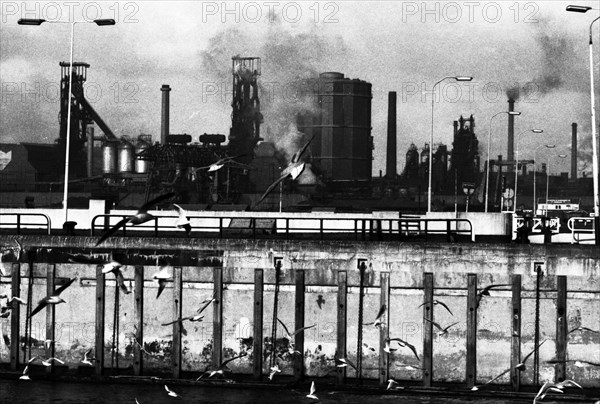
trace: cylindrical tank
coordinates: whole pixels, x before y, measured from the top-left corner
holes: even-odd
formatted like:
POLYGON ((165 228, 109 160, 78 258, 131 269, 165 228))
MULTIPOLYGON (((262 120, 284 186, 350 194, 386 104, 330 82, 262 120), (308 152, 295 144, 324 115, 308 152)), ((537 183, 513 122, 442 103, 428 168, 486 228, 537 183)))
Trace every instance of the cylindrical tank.
POLYGON ((337 180, 346 181, 350 180, 369 181, 372 175, 371 101, 372 97, 371 84, 361 80, 344 78, 342 73, 333 72, 321 73, 319 78, 316 99, 319 111, 311 116, 304 117, 298 129, 305 134, 307 138, 315 137, 311 145, 312 162, 322 174, 324 180, 337 180))
POLYGON ((116 172, 117 162, 117 146, 115 142, 111 141, 105 141, 102 147, 102 160, 103 174, 112 174, 116 172))
POLYGON ((148 161, 140 159, 136 156, 138 155, 149 147, 149 145, 146 141, 138 140, 138 142, 135 148, 135 155, 136 153, 135 162, 135 172, 138 173, 147 173, 149 168, 148 163, 148 161))
POLYGON ((429 159, 430 147, 428 143, 425 143, 425 145, 421 153, 421 162, 422 164, 430 162, 429 161, 429 159))
POLYGON ((118 147, 118 173, 129 173, 133 172, 134 168, 134 147, 130 142, 123 139, 120 143, 118 147))

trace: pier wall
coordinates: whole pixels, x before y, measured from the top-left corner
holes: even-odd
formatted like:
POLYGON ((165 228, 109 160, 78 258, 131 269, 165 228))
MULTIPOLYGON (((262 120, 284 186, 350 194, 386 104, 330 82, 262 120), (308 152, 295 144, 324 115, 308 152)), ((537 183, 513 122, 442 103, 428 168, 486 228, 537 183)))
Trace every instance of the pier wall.
MULTIPOLYGON (((540 341, 547 340, 540 348, 540 380, 555 380, 555 365, 545 363, 556 356, 558 277, 565 276, 567 285, 566 321, 570 330, 579 326, 600 330, 600 253, 595 246, 370 242, 330 242, 269 240, 112 237, 99 248, 94 248, 95 237, 18 236, 25 248, 33 252, 34 279, 32 300, 34 304, 46 294, 47 270, 54 267, 57 278, 79 278, 62 296, 68 302, 55 307, 55 355, 71 369, 79 368, 85 352, 95 346, 95 297, 97 281, 95 266, 67 262, 66 253, 120 253, 126 285, 133 287, 135 266, 143 267, 144 286, 143 337, 145 373, 172 372, 173 327, 160 325, 174 320, 172 277, 160 297, 156 297, 158 285, 152 276, 158 271, 158 257, 167 258, 170 272, 175 267, 182 267, 182 316, 193 315, 203 300, 213 296, 213 281, 216 274, 222 274, 224 288, 222 303, 222 358, 245 352, 249 355, 228 364, 234 373, 252 373, 252 349, 255 275, 258 268, 264 274, 263 339, 271 337, 275 281, 274 258, 282 258, 282 273, 277 317, 292 331, 295 325, 297 272, 304 273, 304 324, 316 326, 304 332, 304 373, 313 376, 333 376, 336 372, 335 361, 338 330, 338 280, 341 272, 348 276, 346 353, 337 355, 356 360, 358 334, 359 290, 358 260, 366 260, 363 323, 373 322, 381 305, 381 280, 389 276, 389 337, 398 337, 414 345, 422 360, 424 345, 424 276, 432 273, 434 298, 447 304, 452 314, 439 305, 433 305, 433 320, 444 327, 457 322, 445 335, 433 334, 433 382, 466 382, 467 333, 475 332, 477 383, 485 382, 510 367, 513 316, 511 283, 514 275, 521 275, 521 350, 523 357, 534 348, 536 279, 534 264, 540 263, 545 273, 540 282, 540 341), (475 329, 466 329, 470 309, 467 300, 468 277, 475 274, 478 290, 492 284, 506 284, 481 300, 475 329)), ((111 355, 118 351, 118 367, 125 371, 133 366, 136 327, 134 294, 119 294, 118 324, 118 348, 111 349, 114 319, 115 283, 113 274, 106 274, 104 351, 105 368, 111 368, 111 355)), ((181 371, 201 372, 210 366, 213 355, 215 312, 209 307, 202 322, 183 322, 181 371)), ((14 236, 0 235, 0 244, 3 254, 0 294, 11 295, 11 272, 19 269, 21 277, 20 297, 27 298, 29 275, 28 254, 21 254, 18 264, 10 250, 15 247, 14 236)), ((567 359, 600 362, 600 335, 583 331, 575 331, 567 335, 567 359)), ((363 324, 363 377, 378 379, 380 372, 380 328, 363 324)), ((404 365, 421 366, 409 349, 400 347, 389 356, 389 377, 420 382, 424 377, 420 370, 407 370, 404 365)), ((567 362, 566 376, 585 386, 600 388, 600 368, 567 362)), ((33 317, 32 334, 34 341, 32 355, 44 356, 44 341, 46 337, 46 310, 33 317)), ((293 373, 293 358, 284 348, 278 350, 280 367, 285 375, 293 373)), ((10 363, 10 350, 5 339, 0 345, 0 363, 10 363)), ((522 384, 531 384, 533 379, 531 358, 521 376, 522 384)), ((2 335, 10 335, 11 318, 0 319, 2 335)), ((24 341, 25 309, 20 309, 20 334, 24 341)), ((269 374, 269 358, 265 356, 262 373, 269 374)), ((284 337, 282 327, 278 324, 277 339, 284 337)), ((497 383, 510 383, 508 374, 497 383)), ((355 371, 348 368, 347 377, 355 377, 355 371)))

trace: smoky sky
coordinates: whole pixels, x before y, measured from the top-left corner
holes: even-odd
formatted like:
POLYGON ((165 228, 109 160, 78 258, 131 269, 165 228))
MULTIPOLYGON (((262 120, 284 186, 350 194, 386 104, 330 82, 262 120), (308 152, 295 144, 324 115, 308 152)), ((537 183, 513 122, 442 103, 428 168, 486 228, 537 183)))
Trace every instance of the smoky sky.
MULTIPOLYGON (((531 127, 544 127, 543 138, 524 138, 520 147, 527 152, 542 142, 569 147, 571 122, 579 123, 580 153, 585 160, 586 137, 592 132, 589 115, 588 27, 593 15, 564 12, 568 2, 517 2, 518 16, 512 2, 482 2, 470 21, 463 6, 461 18, 444 13, 452 3, 462 7, 460 2, 345 2, 301 3, 303 15, 296 23, 276 11, 273 19, 264 14, 259 21, 244 21, 244 16, 202 15, 202 2, 136 2, 137 10, 125 9, 130 2, 114 2, 121 11, 113 28, 86 24, 76 25, 75 60, 90 63, 87 85, 91 104, 116 135, 134 137, 144 132, 160 139, 160 86, 171 85, 171 133, 190 133, 195 141, 203 133, 229 133, 231 114, 231 56, 260 56, 263 70, 259 80, 264 133, 279 141, 295 130, 289 127, 296 113, 312 109, 312 104, 305 94, 318 73, 333 71, 373 83, 372 120, 374 143, 374 175, 385 166, 388 91, 398 91, 398 173, 404 168, 406 150, 414 142, 420 150, 431 135, 431 88, 441 77, 466 74, 475 77, 471 83, 457 83, 447 79, 437 87, 433 123, 434 143, 452 144, 452 121, 473 114, 482 157, 485 158, 490 116, 507 109, 507 93, 512 87, 519 90, 515 108, 523 113, 515 119, 515 134, 531 127), (501 6, 501 18, 494 22, 481 12, 488 3, 501 6), (437 3, 438 15, 424 13, 424 3, 432 11, 437 3), (416 7, 411 15, 405 11, 408 5, 416 7)), ((58 135, 59 102, 53 94, 60 82, 59 62, 68 60, 69 25, 43 24, 39 27, 17 26, 18 14, 3 14, 0 23, 0 142, 53 142, 58 135)), ((499 117, 492 122, 492 156, 506 153, 506 119, 499 117)), ((281 150, 301 146, 302 136, 291 142, 280 146, 281 150)), ((113 2, 99 3, 107 14, 113 2)), ((562 171, 568 170, 569 162, 561 161, 562 171)), ((594 67, 599 68, 596 44, 594 67)), ((591 0, 580 4, 596 5, 591 0)))

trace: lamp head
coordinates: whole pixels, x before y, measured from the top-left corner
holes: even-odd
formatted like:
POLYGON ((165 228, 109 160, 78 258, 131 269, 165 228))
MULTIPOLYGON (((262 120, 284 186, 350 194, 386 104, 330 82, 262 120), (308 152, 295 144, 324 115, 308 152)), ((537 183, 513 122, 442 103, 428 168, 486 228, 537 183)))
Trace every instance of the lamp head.
POLYGON ((469 82, 473 80, 473 77, 467 76, 458 76, 454 77, 455 80, 461 82, 469 82))
POLYGON ((553 144, 551 145, 547 144, 546 146, 545 144, 545 147, 551 149, 556 147, 557 146, 553 144))
POLYGON ((93 21, 99 26, 102 26, 115 25, 115 20, 113 19, 97 19, 93 21))
POLYGON ((572 12, 585 13, 593 8, 589 6, 567 5, 569 6, 566 7, 566 11, 572 12))
POLYGON ((516 116, 521 115, 521 112, 515 111, 507 111, 508 115, 511 115, 516 116))
POLYGON ((543 133, 543 129, 532 129, 531 131, 534 133, 543 133))
POLYGON ((42 24, 42 23, 46 21, 45 19, 19 19, 17 23, 19 25, 25 25, 38 26, 42 24))

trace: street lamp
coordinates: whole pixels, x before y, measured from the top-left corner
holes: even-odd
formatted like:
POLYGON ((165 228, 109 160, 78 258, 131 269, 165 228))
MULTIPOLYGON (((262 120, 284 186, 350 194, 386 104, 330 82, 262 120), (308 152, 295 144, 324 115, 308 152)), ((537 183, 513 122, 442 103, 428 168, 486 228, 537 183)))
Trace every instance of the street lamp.
POLYGON ((435 87, 443 81, 447 79, 453 79, 460 82, 469 82, 473 80, 473 77, 467 76, 448 76, 441 79, 435 83, 432 89, 432 103, 431 126, 430 144, 429 159, 429 171, 428 178, 429 182, 428 189, 428 204, 427 213, 431 213, 432 193, 432 169, 433 147, 434 116, 435 91, 435 87))
POLYGON ((514 200, 513 211, 516 212, 517 202, 518 176, 518 164, 519 146, 521 138, 520 136, 524 133, 529 131, 536 134, 543 133, 543 129, 531 129, 523 131, 517 135, 516 151, 515 160, 515 179, 514 200))
POLYGON ((52 23, 62 23, 71 24, 70 55, 69 75, 67 124, 66 138, 65 165, 63 203, 64 221, 65 225, 68 221, 68 191, 69 171, 70 149, 71 114, 72 103, 71 101, 72 93, 73 59, 74 37, 74 28, 76 23, 94 23, 100 26, 115 25, 115 19, 99 19, 88 21, 49 21, 42 19, 19 19, 17 23, 21 25, 38 26, 45 22, 52 23))
POLYGON ((521 115, 521 112, 513 111, 502 111, 497 113, 490 118, 489 125, 488 139, 487 156, 486 182, 485 199, 485 212, 488 213, 489 189, 489 175, 491 167, 490 166, 491 141, 491 134, 492 122, 493 118, 500 114, 517 115, 521 115))
MULTIPOLYGON (((598 144, 595 113, 595 104, 593 64, 593 42, 592 27, 594 23, 600 19, 600 17, 596 17, 589 25, 589 60, 590 82, 590 94, 592 137, 592 150, 593 148, 592 167, 594 200, 594 218, 595 244, 600 246, 600 218, 599 195, 599 188, 598 179, 599 175, 598 170, 598 144)), ((568 5, 566 11, 584 13, 590 10, 600 10, 587 6, 568 5)))
POLYGON ((537 211, 536 188, 536 168, 535 166, 537 161, 536 158, 536 151, 543 147, 550 149, 552 149, 556 147, 556 145, 552 144, 553 145, 547 144, 546 145, 542 145, 537 147, 534 151, 534 168, 533 189, 533 215, 535 216, 537 211))
MULTIPOLYGON (((547 179, 546 194, 546 204, 547 206, 548 205, 549 191, 549 186, 550 168, 549 164, 550 160, 550 157, 552 156, 548 156, 547 160, 546 175, 547 179)), ((563 158, 569 157, 566 155, 568 154, 560 154, 556 157, 563 158)), ((546 211, 548 210, 548 208, 546 205, 546 211)))

